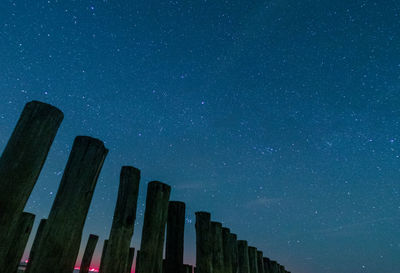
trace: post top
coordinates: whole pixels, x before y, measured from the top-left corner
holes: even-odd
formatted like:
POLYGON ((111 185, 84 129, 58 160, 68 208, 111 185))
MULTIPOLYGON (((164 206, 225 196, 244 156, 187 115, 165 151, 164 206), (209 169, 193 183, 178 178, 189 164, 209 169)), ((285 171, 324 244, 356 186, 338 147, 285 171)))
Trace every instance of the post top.
POLYGON ((222 227, 222 229, 225 233, 226 232, 230 233, 230 229, 226 227, 222 227))
POLYGON ((173 205, 185 207, 185 203, 181 201, 169 201, 169 204, 173 204, 173 205))
POLYGON ((158 188, 163 192, 168 192, 168 194, 171 190, 171 187, 169 185, 159 181, 153 181, 149 182, 147 187, 149 191, 150 188, 158 188))
POLYGON ((211 216, 210 212, 202 211, 198 211, 194 213, 196 214, 194 215, 206 215, 211 216))
POLYGON ((40 101, 34 100, 27 103, 26 103, 25 107, 30 108, 36 108, 36 107, 40 108, 49 112, 53 112, 60 116, 62 119, 64 116, 64 115, 62 111, 56 107, 47 103, 42 102, 40 101))

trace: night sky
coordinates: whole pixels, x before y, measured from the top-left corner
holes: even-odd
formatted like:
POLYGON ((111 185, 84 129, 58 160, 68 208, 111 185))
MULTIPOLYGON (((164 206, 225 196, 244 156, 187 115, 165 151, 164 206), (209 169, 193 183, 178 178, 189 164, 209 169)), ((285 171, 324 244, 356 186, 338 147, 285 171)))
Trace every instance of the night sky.
MULTIPOLYGON (((65 115, 44 167, 25 210, 37 214, 34 232, 40 219, 47 216, 54 199, 75 135, 88 135, 101 139, 110 151, 98 181, 84 231, 82 246, 86 244, 88 233, 99 234, 101 242, 108 237, 117 195, 121 165, 132 165, 141 169, 142 175, 133 246, 139 248, 147 183, 152 180, 160 180, 172 186, 171 199, 183 201, 187 204, 185 262, 193 264, 195 259, 195 211, 203 210, 211 212, 213 220, 220 221, 252 245, 264 251, 264 255, 279 262, 294 273, 320 273, 397 272, 400 265, 400 4, 397 0, 366 1, 324 0, 221 1, 217 0, 179 1, 75 0, 63 1, 1 0, 0 7, 0 151, 4 149, 25 103, 32 100, 47 102, 61 109, 65 115)), ((95 251, 94 266, 98 266, 102 242, 95 251)))

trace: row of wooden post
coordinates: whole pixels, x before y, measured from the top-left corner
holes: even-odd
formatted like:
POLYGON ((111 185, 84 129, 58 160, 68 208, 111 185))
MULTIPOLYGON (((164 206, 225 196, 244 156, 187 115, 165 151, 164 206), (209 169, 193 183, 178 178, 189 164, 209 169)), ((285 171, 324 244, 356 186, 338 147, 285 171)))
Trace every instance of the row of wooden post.
MULTIPOLYGON (((183 263, 184 245, 185 203, 177 201, 170 201, 171 186, 158 181, 148 182, 145 211, 140 248, 136 256, 136 273, 235 273, 287 273, 281 265, 264 257, 262 252, 253 247, 248 247, 246 241, 238 240, 236 234, 232 233, 220 223, 211 221, 210 212, 196 212, 196 268, 183 263), (165 258, 163 261, 164 241, 166 241, 165 258)), ((53 106, 33 100, 26 105, 0 159, 0 268, 2 273, 15 273, 22 256, 36 216, 23 210, 36 182, 63 117, 62 112, 53 106)), ((41 220, 30 253, 25 273, 72 273, 78 254, 84 225, 97 181, 108 151, 101 140, 85 136, 77 136, 74 141, 59 187, 48 218, 41 220)), ((129 273, 131 269, 136 249, 130 247, 134 229, 140 180, 140 170, 131 166, 125 166, 121 169, 118 195, 112 225, 108 239, 104 242, 99 273, 129 273)), ((98 235, 90 234, 82 260, 80 269, 80 273, 88 273, 93 254, 99 239, 98 235)))

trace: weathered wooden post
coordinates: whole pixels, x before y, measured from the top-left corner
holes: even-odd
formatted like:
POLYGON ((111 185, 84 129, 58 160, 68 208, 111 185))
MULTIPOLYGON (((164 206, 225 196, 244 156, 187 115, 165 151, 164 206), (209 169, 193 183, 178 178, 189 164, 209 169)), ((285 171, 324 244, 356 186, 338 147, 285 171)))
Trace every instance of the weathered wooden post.
POLYGON ((243 240, 239 240, 237 241, 238 249, 238 272, 241 273, 250 273, 249 263, 248 246, 248 245, 247 241, 243 240))
POLYGON ((104 244, 103 245, 101 257, 99 269, 99 273, 103 273, 102 272, 104 265, 104 260, 106 249, 107 251, 108 240, 104 240, 104 244))
POLYGON ((3 268, 10 263, 6 259, 9 247, 13 244, 12 239, 15 232, 19 232, 17 226, 18 221, 40 173, 52 143, 63 118, 63 113, 58 109, 50 105, 36 101, 33 101, 26 104, 14 130, 0 158, 0 261, 0 268, 3 268))
POLYGON ((121 168, 120 178, 120 182, 117 201, 114 213, 113 221, 109 237, 107 248, 105 252, 104 261, 102 271, 102 273, 120 273, 125 272, 127 265, 131 241, 134 231, 134 225, 136 217, 136 212, 138 195, 140 178, 140 170, 130 166, 125 166, 121 168))
POLYGON ((99 237, 99 236, 92 234, 90 234, 88 240, 83 257, 81 262, 80 271, 78 272, 83 273, 88 273, 90 268, 91 260, 92 262, 92 257, 96 247, 99 237))
POLYGON ((140 265, 138 273, 162 273, 162 260, 165 232, 168 210, 168 204, 171 188, 169 185, 157 181, 153 181, 148 184, 146 200, 146 205, 144 219, 141 242, 139 262, 140 265))
POLYGON ((131 273, 133 261, 134 258, 135 248, 129 248, 129 252, 128 259, 126 264, 127 264, 125 272, 127 273, 131 273))
POLYGON ((212 252, 213 248, 211 232, 211 223, 210 221, 211 217, 210 213, 206 212, 196 212, 196 222, 195 226, 196 230, 196 273, 213 273, 212 262, 212 252))
POLYGON ((270 264, 270 266, 273 273, 279 273, 278 268, 278 263, 276 261, 272 261, 271 259, 270 264))
POLYGON ((213 269, 213 273, 223 273, 224 268, 223 267, 223 263, 224 259, 223 255, 222 236, 222 224, 218 222, 211 221, 211 230, 213 249, 212 255, 213 269))
POLYGON ((55 199, 47 221, 45 225, 35 258, 32 262, 31 273, 45 273, 49 272, 66 273, 70 273, 73 269, 79 250, 83 228, 100 171, 108 151, 100 140, 89 137, 80 136, 75 139, 61 182, 55 199))
POLYGON ((233 254, 233 249, 235 244, 236 246, 236 242, 233 241, 231 236, 230 229, 228 228, 223 227, 222 230, 222 234, 223 254, 224 262, 223 264, 224 272, 231 273, 232 273, 232 269, 233 261, 232 262, 233 254))
POLYGON ((267 273, 273 273, 271 266, 271 262, 269 258, 265 257, 263 258, 264 272, 267 273))
POLYGON ((258 273, 257 260, 257 249, 254 247, 250 246, 248 247, 249 259, 249 263, 250 273, 258 273))
POLYGON ((170 201, 168 207, 167 230, 166 243, 165 258, 165 273, 179 273, 183 268, 184 242, 185 211, 185 203, 177 201, 170 201))
POLYGON ((237 235, 232 233, 231 232, 230 237, 232 248, 232 273, 238 273, 238 252, 237 235))
POLYGON ((135 273, 138 273, 139 271, 140 263, 139 258, 140 260, 140 250, 138 250, 136 254, 136 260, 135 269, 135 273))
POLYGON ((177 271, 177 273, 179 272, 188 273, 193 273, 193 267, 190 265, 184 264, 186 265, 183 265, 184 270, 182 271, 177 271))
POLYGON ((44 226, 47 220, 48 219, 42 218, 44 219, 41 219, 37 230, 36 233, 31 249, 29 254, 28 263, 25 269, 25 273, 29 273, 30 272, 31 262, 33 260, 37 249, 41 238, 44 226))
POLYGON ((18 220, 17 226, 19 231, 15 233, 12 240, 13 244, 9 248, 6 258, 8 262, 5 266, 1 271, 3 273, 15 273, 21 260, 24 251, 29 237, 31 232, 35 217, 35 215, 27 212, 23 212, 18 220))
POLYGON ((263 257, 263 252, 261 251, 257 251, 257 265, 258 273, 266 273, 264 272, 263 257))

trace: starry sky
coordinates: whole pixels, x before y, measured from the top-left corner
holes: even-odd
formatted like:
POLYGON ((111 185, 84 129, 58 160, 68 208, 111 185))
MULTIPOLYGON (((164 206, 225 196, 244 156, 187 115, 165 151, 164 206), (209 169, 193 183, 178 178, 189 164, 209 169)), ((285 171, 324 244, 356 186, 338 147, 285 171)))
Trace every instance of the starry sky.
MULTIPOLYGON (((75 135, 88 135, 101 139, 110 150, 96 188, 83 235, 83 248, 89 233, 99 234, 101 242, 109 235, 119 182, 119 172, 122 165, 133 165, 143 170, 133 245, 139 248, 147 181, 160 180, 172 186, 171 200, 185 201, 187 205, 185 263, 195 263, 195 210, 211 211, 213 220, 220 221, 252 245, 264 251, 264 255, 279 262, 295 273, 344 273, 395 272, 400 266, 400 54, 400 3, 395 0, 341 0, 267 1, 229 0, 167 1, 83 0, 16 1, 0 0, 0 151, 4 149, 25 103, 32 100, 44 101, 60 108, 65 116, 38 181, 25 209, 36 214, 35 230, 40 219, 47 216, 54 199, 75 135)), ((102 242, 95 252, 94 265, 98 265, 102 242)))

